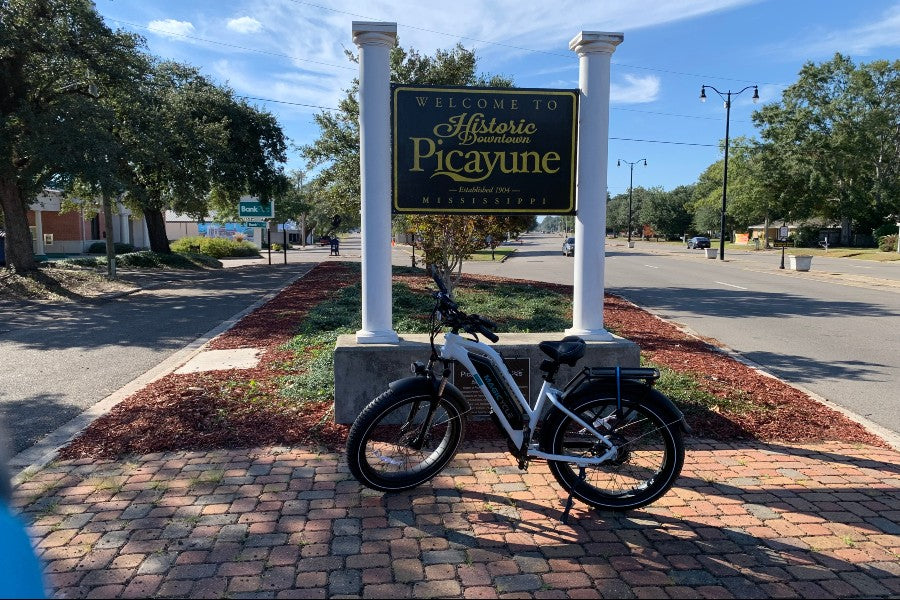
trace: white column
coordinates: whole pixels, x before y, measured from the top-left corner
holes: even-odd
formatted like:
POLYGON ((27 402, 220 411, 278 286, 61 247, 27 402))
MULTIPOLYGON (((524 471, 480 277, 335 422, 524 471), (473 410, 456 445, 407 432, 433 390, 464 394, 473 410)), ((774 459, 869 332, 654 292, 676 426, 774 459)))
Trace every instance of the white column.
POLYGON ((128 244, 131 243, 129 228, 129 217, 123 205, 119 205, 120 229, 120 242, 128 244))
POLYGON ((45 256, 45 249, 43 237, 42 215, 42 211, 38 209, 34 209, 35 217, 35 227, 36 233, 34 243, 35 241, 35 256, 45 256))
POLYGON ((397 23, 352 22, 353 41, 359 49, 360 76, 359 98, 361 200, 362 276, 362 329, 357 332, 357 343, 399 343, 398 335, 392 328, 392 315, 390 218, 390 77, 389 54, 396 41, 397 23))
POLYGON ((620 33, 582 31, 570 42, 569 47, 578 54, 580 98, 578 122, 578 147, 577 151, 575 239, 576 245, 574 265, 573 318, 572 328, 566 330, 566 334, 579 336, 590 341, 608 341, 613 338, 604 328, 603 310, 604 298, 606 209, 611 55, 624 36, 620 33))

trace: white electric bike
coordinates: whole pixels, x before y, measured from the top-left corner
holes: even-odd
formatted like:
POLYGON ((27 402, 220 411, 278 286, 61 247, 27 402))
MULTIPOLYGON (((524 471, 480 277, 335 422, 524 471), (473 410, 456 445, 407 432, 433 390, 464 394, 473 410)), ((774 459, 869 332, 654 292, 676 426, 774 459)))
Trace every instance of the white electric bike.
POLYGON ((671 400, 652 387, 660 372, 651 368, 586 367, 560 390, 552 387, 561 364, 574 366, 585 353, 585 342, 574 335, 538 345, 548 357, 540 366, 544 381, 533 406, 524 398, 497 351, 478 341, 478 333, 496 343, 495 324, 479 315, 465 315, 450 298, 439 277, 431 273, 440 291, 433 294, 437 304, 432 312, 431 345, 432 353, 427 365, 417 361, 411 366, 415 375, 395 381, 363 410, 352 426, 347 441, 348 468, 361 483, 376 490, 391 492, 411 489, 433 478, 451 461, 464 438, 468 403, 449 379, 452 360, 469 371, 492 410, 491 417, 506 436, 510 450, 524 471, 532 458, 546 460, 555 479, 570 493, 563 520, 568 516, 573 496, 594 507, 622 511, 644 506, 659 498, 674 484, 684 462, 683 431, 688 431, 683 414, 671 400), (450 328, 439 351, 434 340, 444 327, 450 328), (444 366, 440 376, 433 369, 439 360, 444 366), (460 330, 472 335, 474 340, 459 335, 460 330))

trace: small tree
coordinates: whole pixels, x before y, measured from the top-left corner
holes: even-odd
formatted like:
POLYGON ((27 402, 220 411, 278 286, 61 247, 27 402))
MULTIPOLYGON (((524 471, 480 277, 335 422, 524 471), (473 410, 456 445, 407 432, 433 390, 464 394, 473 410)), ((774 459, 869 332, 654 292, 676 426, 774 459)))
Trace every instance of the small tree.
POLYGON ((415 247, 424 251, 426 265, 433 265, 451 294, 461 278, 463 261, 475 252, 488 246, 487 237, 497 240, 503 239, 508 235, 514 237, 527 230, 533 221, 533 217, 471 216, 445 215, 441 216, 429 215, 408 215, 407 226, 416 233, 415 247))

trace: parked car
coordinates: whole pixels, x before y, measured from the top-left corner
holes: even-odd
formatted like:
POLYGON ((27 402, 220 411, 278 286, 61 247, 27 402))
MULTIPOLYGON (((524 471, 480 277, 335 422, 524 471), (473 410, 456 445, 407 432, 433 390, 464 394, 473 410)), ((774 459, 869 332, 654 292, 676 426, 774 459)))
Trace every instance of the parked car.
POLYGON ((691 237, 687 242, 687 249, 697 249, 710 248, 711 246, 709 238, 705 237, 691 237))
POLYGON ((573 256, 575 249, 575 237, 570 237, 565 240, 562 246, 562 252, 564 256, 573 256))

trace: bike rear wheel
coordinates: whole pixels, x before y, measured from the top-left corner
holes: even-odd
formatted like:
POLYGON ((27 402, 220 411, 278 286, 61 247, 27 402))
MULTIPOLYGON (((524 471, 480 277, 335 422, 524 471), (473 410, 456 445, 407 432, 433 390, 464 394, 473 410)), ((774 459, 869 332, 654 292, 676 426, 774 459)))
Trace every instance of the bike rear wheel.
POLYGON ((465 424, 460 406, 455 402, 443 397, 435 399, 417 392, 399 395, 389 389, 366 407, 354 423, 348 436, 347 449, 348 466, 355 477, 366 486, 381 491, 392 492, 410 489, 428 481, 440 472, 454 456, 464 436, 465 424))
MULTIPOLYGON (((677 423, 669 423, 657 410, 638 401, 622 399, 621 419, 617 417, 617 400, 613 398, 586 398, 569 407, 578 416, 604 434, 618 447, 618 453, 612 460, 600 465, 585 467, 583 480, 581 470, 576 464, 560 461, 549 461, 550 470, 561 486, 586 503, 598 508, 622 511, 644 506, 656 500, 672 487, 683 466, 684 456, 683 435, 677 423)), ((568 415, 559 412, 561 416, 549 422, 552 453, 581 457, 597 457, 606 453, 607 447, 568 415)))

